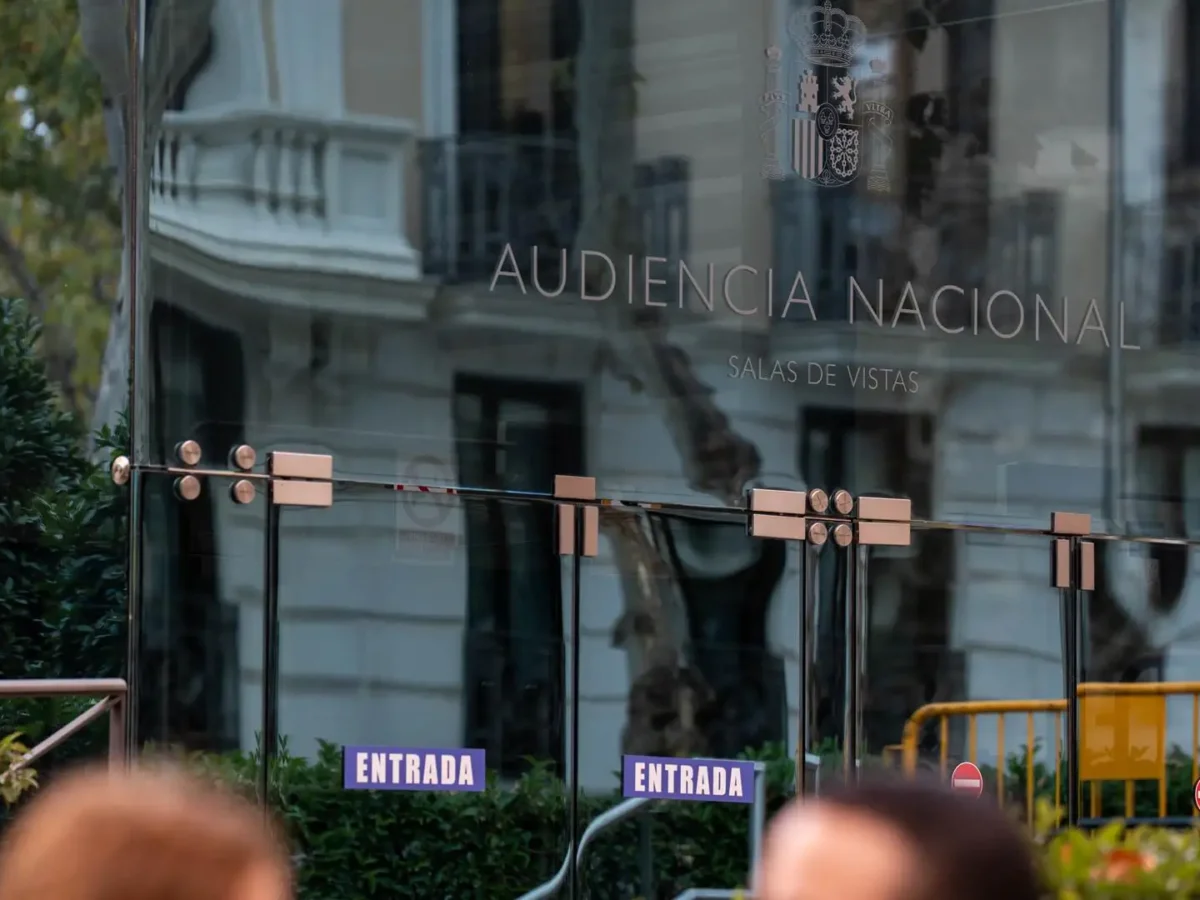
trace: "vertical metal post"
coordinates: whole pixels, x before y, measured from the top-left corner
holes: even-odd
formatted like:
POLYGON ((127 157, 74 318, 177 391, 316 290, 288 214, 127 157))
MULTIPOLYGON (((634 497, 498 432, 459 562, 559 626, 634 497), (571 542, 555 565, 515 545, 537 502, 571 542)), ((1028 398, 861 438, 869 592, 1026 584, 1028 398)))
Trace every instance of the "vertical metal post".
POLYGON ((843 772, 848 783, 858 779, 858 761, 860 757, 858 670, 860 637, 859 632, 859 610, 858 601, 860 576, 853 548, 846 548, 847 560, 847 577, 844 595, 844 637, 843 746, 843 772))
POLYGON ((865 698, 868 673, 867 657, 868 653, 869 618, 867 600, 869 573, 868 575, 869 546, 856 544, 851 547, 853 565, 856 571, 854 599, 858 631, 856 643, 856 667, 854 673, 855 713, 855 736, 858 744, 856 760, 860 760, 866 747, 864 723, 865 698))
POLYGON ((568 758, 570 785, 568 800, 568 814, 570 833, 570 866, 568 878, 568 897, 575 898, 581 896, 579 864, 579 751, 580 687, 581 683, 580 664, 581 637, 580 633, 581 559, 585 551, 586 529, 579 520, 578 509, 573 507, 570 514, 575 518, 574 534, 575 542, 574 553, 570 563, 572 569, 570 606, 571 614, 570 652, 571 656, 571 701, 568 758))
POLYGON ((1108 0, 1108 22, 1109 178, 1109 210, 1107 234, 1108 254, 1108 320, 1111 324, 1106 357, 1106 422, 1108 433, 1105 444, 1106 458, 1105 513, 1108 531, 1113 532, 1122 527, 1121 496, 1124 490, 1124 445, 1125 441, 1124 400, 1121 346, 1125 321, 1121 311, 1125 284, 1125 134, 1124 60, 1125 56, 1125 0, 1108 0))
MULTIPOLYGON (((1093 542, 1085 539, 1091 532, 1090 515, 1055 511, 1051 517, 1051 585, 1059 590, 1062 644, 1063 687, 1066 706, 1065 738, 1067 795, 1067 827, 1073 827, 1078 823, 1080 812, 1080 764, 1079 689, 1082 659, 1080 616, 1086 592, 1095 589, 1095 547, 1093 542)), ((1055 766, 1061 765, 1061 760, 1055 760, 1055 766)))
POLYGON ((123 173, 121 218, 123 246, 122 260, 129 329, 127 423, 130 439, 129 457, 137 463, 145 462, 139 450, 139 436, 144 425, 141 404, 146 397, 140 361, 149 359, 142 334, 142 296, 146 292, 142 283, 142 255, 141 240, 143 225, 144 190, 149 188, 148 178, 143 178, 143 162, 148 177, 150 151, 143 117, 144 103, 142 80, 144 69, 144 48, 147 23, 144 0, 130 0, 125 5, 124 34, 128 50, 128 91, 122 102, 121 114, 123 143, 121 154, 123 173))
MULTIPOLYGON (((264 542, 263 588, 264 594, 262 652, 263 661, 261 763, 259 786, 261 801, 268 803, 271 771, 278 749, 279 625, 279 588, 281 507, 328 508, 333 504, 334 461, 332 455, 274 451, 267 455, 268 482, 264 542)), ((244 459, 239 468, 249 467, 244 459)))
POLYGON ((260 753, 259 790, 260 802, 269 803, 269 789, 271 770, 276 754, 278 739, 278 700, 279 660, 278 656, 279 580, 279 548, 281 507, 273 502, 267 502, 266 509, 263 573, 264 585, 262 663, 263 667, 262 702, 262 724, 260 753))
MULTIPOLYGON (((139 745, 138 718, 141 680, 140 676, 141 656, 143 561, 141 533, 144 514, 144 476, 140 471, 131 468, 127 524, 126 619, 126 662, 124 675, 128 689, 122 700, 123 712, 120 725, 123 731, 123 744, 132 754, 139 745)), ((118 727, 115 718, 111 726, 118 727)))
POLYGON ((121 769, 127 767, 129 763, 128 744, 126 738, 126 723, 128 703, 128 687, 124 694, 110 696, 112 701, 108 711, 109 727, 109 768, 121 769))
POLYGON ((801 556, 802 564, 800 593, 800 636, 801 663, 799 695, 798 751, 796 755, 795 783, 797 796, 804 797, 810 793, 807 757, 813 742, 813 721, 815 709, 812 700, 812 689, 815 682, 816 650, 816 636, 819 632, 819 613, 820 559, 821 544, 806 542, 802 545, 801 556))
POLYGON ((1078 597, 1075 588, 1061 588, 1060 599, 1063 646, 1064 695, 1066 699, 1065 747, 1067 759, 1067 827, 1073 827, 1077 824, 1079 816, 1079 773, 1078 654, 1078 597))
POLYGON ((638 817, 639 839, 639 873, 641 897, 651 897, 655 895, 656 891, 654 883, 653 848, 652 836, 653 822, 652 818, 647 812, 638 817))
POLYGON ((767 800, 766 795, 766 766, 762 763, 754 763, 754 794, 749 835, 749 854, 750 868, 748 882, 750 886, 750 894, 755 897, 759 895, 759 885, 760 863, 764 838, 767 800))
POLYGON ((571 558, 570 632, 570 701, 567 758, 569 784, 568 799, 568 826, 570 835, 566 882, 569 897, 580 896, 580 876, 578 860, 581 837, 579 833, 579 758, 580 657, 581 639, 580 621, 582 569, 580 557, 595 557, 598 553, 599 531, 599 507, 593 503, 596 499, 596 481, 590 477, 557 475, 555 479, 555 496, 558 500, 556 529, 558 554, 571 558))

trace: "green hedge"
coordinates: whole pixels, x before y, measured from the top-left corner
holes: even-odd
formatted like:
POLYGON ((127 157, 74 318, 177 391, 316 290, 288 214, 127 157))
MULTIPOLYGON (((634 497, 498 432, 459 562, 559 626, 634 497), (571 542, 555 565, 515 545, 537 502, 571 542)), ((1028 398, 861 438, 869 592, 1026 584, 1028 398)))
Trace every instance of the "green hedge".
MULTIPOLYGON (((305 900, 488 898, 511 900, 551 878, 564 861, 568 843, 568 794, 561 781, 538 766, 514 784, 501 785, 492 778, 482 794, 343 791, 340 747, 326 743, 312 763, 283 752, 272 769, 270 801, 284 822, 299 858, 299 890, 305 900)), ((738 804, 664 803, 605 832, 587 852, 581 878, 589 896, 610 898, 673 897, 689 887, 734 888, 745 883, 748 866, 749 808, 738 804)), ((221 757, 197 757, 198 764, 253 796, 259 764, 256 754, 234 754, 221 757)), ((792 765, 776 747, 766 752, 769 808, 773 812, 784 803, 792 781, 792 765)), ((617 792, 600 795, 579 795, 579 818, 584 824, 622 800, 617 792)))
MULTIPOLYGON (((343 791, 340 748, 326 743, 315 761, 292 757, 284 748, 272 771, 269 800, 284 822, 300 860, 299 885, 302 900, 477 898, 509 900, 548 880, 561 864, 567 849, 567 794, 562 782, 539 767, 513 785, 490 782, 486 792, 475 794, 343 791)), ((748 808, 724 804, 665 803, 649 807, 648 813, 610 829, 587 851, 581 873, 586 897, 622 900, 641 897, 672 898, 689 887, 734 888, 745 884, 748 865, 748 808)), ((1064 834, 1045 841, 1051 860, 1046 866, 1055 884, 1063 884, 1063 898, 1127 896, 1123 893, 1076 893, 1081 870, 1112 865, 1112 853, 1124 873, 1140 847, 1151 847, 1156 859, 1171 856, 1177 838, 1160 832, 1117 833, 1110 829, 1093 839, 1064 834), (1068 865, 1062 855, 1064 846, 1076 847, 1068 865)), ((198 757, 196 762, 249 795, 255 794, 259 761, 254 753, 198 757)), ((794 769, 779 747, 771 747, 753 757, 767 762, 769 814, 777 810, 790 794, 794 769)), ((1191 760, 1177 753, 1171 762, 1170 814, 1187 815, 1191 808, 1191 760)), ((1025 801, 1022 749, 1009 758, 1006 787, 1012 804, 1020 809, 1025 801)), ((579 796, 579 821, 585 824, 622 799, 616 793, 579 796)), ((1044 768, 1036 770, 1041 830, 1048 832, 1054 774, 1044 768)), ((1149 784, 1138 813, 1156 816, 1156 790, 1149 784)), ((1121 788, 1114 785, 1108 814, 1121 815, 1121 788)), ((1179 866, 1195 864, 1181 847, 1179 866)), ((828 754, 825 764, 837 771, 836 754, 828 754)), ((995 770, 984 772, 994 789, 995 770)), ((1143 897, 1192 895, 1141 893, 1143 897)))

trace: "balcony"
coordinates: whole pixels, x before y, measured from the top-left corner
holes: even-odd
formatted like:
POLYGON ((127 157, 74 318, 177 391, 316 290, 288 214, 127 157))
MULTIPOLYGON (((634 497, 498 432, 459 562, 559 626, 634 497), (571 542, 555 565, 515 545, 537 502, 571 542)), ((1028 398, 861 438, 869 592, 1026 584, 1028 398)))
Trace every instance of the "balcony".
POLYGON ((414 126, 401 120, 367 117, 326 118, 279 111, 228 109, 166 114, 150 165, 149 217, 151 233, 226 263, 262 269, 365 276, 390 280, 413 280, 421 277, 420 259, 406 236, 404 167, 413 142, 414 126))
MULTIPOLYGON (((573 247, 580 220, 578 153, 573 141, 560 138, 491 134, 456 136, 422 142, 420 150, 424 242, 422 252, 426 274, 448 283, 489 282, 506 243, 511 245, 519 260, 526 258, 533 247, 548 250, 573 247)), ((689 167, 687 159, 668 157, 638 163, 635 175, 645 254, 680 259, 688 247, 689 167)))
MULTIPOLYGON (((1051 301, 1058 289, 1060 201, 1052 192, 1033 192, 981 206, 977 203, 946 204, 936 230, 930 230, 931 246, 915 249, 895 235, 912 225, 903 218, 891 197, 881 202, 864 193, 826 192, 796 178, 773 182, 774 260, 778 284, 789 285, 797 272, 802 272, 819 321, 844 324, 848 318, 849 281, 854 277, 866 295, 874 301, 877 282, 883 281, 882 321, 902 332, 921 329, 909 307, 893 319, 907 283, 912 283, 928 333, 934 334, 929 300, 940 285, 957 285, 969 289, 1013 291, 1023 309, 999 308, 989 311, 989 325, 1004 334, 1022 330, 1034 314, 1035 296, 1051 301), (921 272, 914 264, 913 256, 920 256, 921 272)), ((966 326, 966 308, 943 302, 938 319, 948 330, 966 326)), ((857 317, 865 321, 869 313, 861 306, 857 317)))

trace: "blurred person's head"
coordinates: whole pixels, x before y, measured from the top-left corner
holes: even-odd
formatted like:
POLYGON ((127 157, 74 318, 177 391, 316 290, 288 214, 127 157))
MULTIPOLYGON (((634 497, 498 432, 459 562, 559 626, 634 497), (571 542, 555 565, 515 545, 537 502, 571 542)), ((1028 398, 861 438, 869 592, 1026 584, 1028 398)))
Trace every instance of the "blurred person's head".
POLYGON ((843 787, 827 795, 792 804, 772 820, 759 872, 761 900, 1039 900, 1041 893, 1035 857, 1027 837, 993 802, 957 795, 936 785, 887 781, 843 787))
POLYGON ((157 769, 125 772, 90 770, 62 776, 37 795, 17 818, 0 843, 0 900, 288 900, 291 894, 289 857, 262 810, 208 783, 196 781, 177 771, 157 769))

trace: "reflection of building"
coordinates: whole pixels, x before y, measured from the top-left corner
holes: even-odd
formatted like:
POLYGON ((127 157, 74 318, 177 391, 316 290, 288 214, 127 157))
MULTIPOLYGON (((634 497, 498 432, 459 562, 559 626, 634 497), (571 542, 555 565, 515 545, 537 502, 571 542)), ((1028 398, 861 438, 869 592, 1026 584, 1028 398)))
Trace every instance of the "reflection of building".
MULTIPOLYGON (((632 65, 638 80, 632 170, 637 256, 724 274, 739 264, 778 271, 780 293, 803 271, 819 322, 734 315, 728 305, 661 312, 670 340, 717 405, 763 457, 758 483, 911 496, 915 516, 947 527, 917 529, 913 546, 874 553, 870 566, 869 742, 893 743, 908 712, 931 699, 1059 696, 1062 664, 1055 592, 1048 587, 1044 536, 949 528, 966 522, 1043 529, 1053 509, 1092 513, 1098 531, 1174 537, 1189 534, 1199 422, 1180 400, 1198 379, 1191 357, 1194 233, 1175 203, 1178 113, 1171 105, 1175 56, 1160 52, 1181 14, 1170 0, 1130 3, 1124 54, 1157 89, 1126 104, 1120 204, 1112 193, 1108 63, 1061 47, 1107 45, 1104 3, 1045 10, 1019 0, 951 2, 968 25, 930 28, 919 51, 857 5, 893 75, 890 104, 908 122, 887 195, 763 178, 765 56, 746 47, 788 46, 783 0, 767 14, 743 16, 726 3, 635 3, 632 65), (969 309, 933 328, 932 294, 943 284, 1004 296, 988 330, 975 336, 969 309), (858 366, 914 373, 915 392, 809 384, 810 364, 847 374, 858 366), (1110 339, 1057 340, 1047 319, 1066 295, 1081 318, 1094 297, 1110 339), (884 284, 883 323, 840 321, 851 276, 869 292, 884 284), (1110 269, 1122 276, 1126 350, 1120 351, 1110 269), (776 361, 796 363, 796 380, 770 377, 776 361)), ((678 445, 706 391, 644 383, 635 364, 659 365, 657 334, 604 304, 490 284, 506 244, 529 279, 533 247, 552 262, 576 237, 598 196, 581 175, 592 162, 577 130, 577 2, 490 0, 253 4, 218 2, 213 55, 162 128, 148 176, 152 309, 143 377, 155 387, 142 452, 161 463, 184 438, 219 456, 232 445, 332 453, 338 478, 550 493, 556 473, 596 475, 602 497, 717 507, 678 445)), ((305 750, 317 739, 489 746, 515 770, 521 756, 561 757, 566 700, 565 600, 549 507, 395 494, 395 502, 359 499, 351 488, 329 509, 283 518, 281 573, 280 729, 305 750)), ((634 512, 607 531, 601 559, 585 573, 580 697, 581 771, 588 785, 607 784, 626 724, 632 655, 611 634, 625 616, 638 541, 655 543, 689 616, 695 663, 713 693, 710 752, 796 736, 800 583, 795 554, 746 538, 744 513, 659 515, 648 525, 634 512)), ((260 515, 216 498, 183 505, 150 490, 147 525, 169 537, 147 550, 148 598, 186 597, 145 639, 150 659, 189 632, 195 711, 169 727, 248 744, 259 726, 260 515)), ((1096 677, 1192 676, 1190 629, 1200 618, 1186 550, 1106 542, 1091 620, 1096 677)), ((836 604, 845 568, 822 567, 819 667, 823 686, 842 679, 836 604)), ((839 692, 822 686, 821 721, 836 732, 839 692)), ((776 81, 786 91, 792 58, 786 50, 776 81)), ((549 294, 561 274, 550 265, 540 273, 549 294)))

